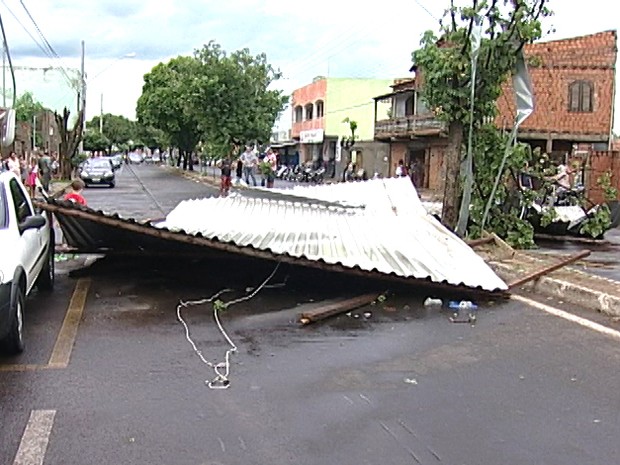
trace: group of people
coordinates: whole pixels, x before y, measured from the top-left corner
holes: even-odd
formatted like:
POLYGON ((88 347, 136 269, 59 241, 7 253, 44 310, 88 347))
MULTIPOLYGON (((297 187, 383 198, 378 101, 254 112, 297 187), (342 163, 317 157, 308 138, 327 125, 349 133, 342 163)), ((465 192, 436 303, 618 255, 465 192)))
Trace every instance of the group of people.
MULTIPOLYGON (((18 156, 15 151, 11 151, 6 159, 4 159, 0 165, 0 171, 11 171, 18 177, 27 188, 31 198, 35 198, 38 184, 47 192, 49 191, 51 179, 58 173, 58 162, 54 153, 50 155, 47 151, 42 154, 32 154, 28 157, 18 156)), ((82 193, 85 184, 79 179, 74 179, 71 184, 69 192, 64 196, 64 200, 70 201, 82 205, 87 205, 82 193)))
MULTIPOLYGON (((236 184, 240 184, 242 180, 248 185, 250 185, 250 178, 253 186, 257 186, 256 176, 255 173, 259 170, 262 178, 261 185, 265 185, 268 189, 274 186, 277 164, 277 154, 272 148, 268 148, 262 158, 259 158, 253 146, 247 145, 244 150, 235 161, 236 184)), ((219 162, 221 173, 220 196, 227 196, 233 183, 232 178, 233 160, 229 157, 225 157, 219 162)))
POLYGON ((27 187, 32 198, 35 196, 37 183, 39 183, 47 192, 52 178, 58 171, 58 163, 55 157, 47 152, 40 154, 32 154, 27 157, 19 156, 12 150, 6 159, 3 160, 0 169, 2 171, 11 171, 22 180, 23 184, 27 187))

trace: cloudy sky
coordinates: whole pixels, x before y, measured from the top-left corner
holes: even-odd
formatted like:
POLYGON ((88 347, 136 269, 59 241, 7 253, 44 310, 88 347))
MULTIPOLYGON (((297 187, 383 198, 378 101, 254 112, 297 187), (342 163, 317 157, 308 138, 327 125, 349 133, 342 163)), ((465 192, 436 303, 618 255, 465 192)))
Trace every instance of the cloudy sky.
MULTIPOLYGON (((437 29, 438 21, 449 4, 449 0, 386 0, 371 2, 347 0, 316 0, 312 2, 294 2, 285 0, 0 0, 0 10, 13 63, 17 70, 17 94, 32 90, 37 98, 49 106, 75 105, 77 99, 73 83, 79 77, 81 41, 85 42, 85 68, 87 76, 87 119, 102 111, 135 118, 135 104, 141 92, 144 75, 158 63, 179 55, 186 55, 211 40, 218 41, 227 52, 247 47, 255 54, 265 52, 270 62, 285 75, 279 86, 288 93, 311 81, 314 76, 390 78, 408 76, 412 51, 418 46, 421 33, 428 29, 437 29), (54 49, 52 53, 46 50, 45 41, 54 49)), ((550 7, 556 14, 544 24, 546 30, 555 29, 547 38, 556 39, 620 28, 620 17, 610 13, 615 10, 613 0, 550 0, 550 7)), ((617 99, 615 130, 620 133, 620 99, 617 99)))

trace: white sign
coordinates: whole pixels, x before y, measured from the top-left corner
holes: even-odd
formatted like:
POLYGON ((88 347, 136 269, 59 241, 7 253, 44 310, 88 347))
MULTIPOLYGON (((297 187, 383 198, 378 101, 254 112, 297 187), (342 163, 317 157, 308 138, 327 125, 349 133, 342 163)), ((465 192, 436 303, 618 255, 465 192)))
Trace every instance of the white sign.
POLYGON ((323 142, 324 138, 324 129, 316 129, 310 130, 300 131, 300 143, 319 143, 323 142))

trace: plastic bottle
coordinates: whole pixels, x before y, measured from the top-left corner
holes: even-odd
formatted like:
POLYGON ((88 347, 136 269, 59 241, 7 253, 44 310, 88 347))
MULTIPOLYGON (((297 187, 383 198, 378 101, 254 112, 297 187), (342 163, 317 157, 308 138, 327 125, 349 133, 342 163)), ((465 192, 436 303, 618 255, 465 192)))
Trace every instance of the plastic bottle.
POLYGON ((472 310, 477 309, 477 305, 470 301, 466 301, 462 300, 464 301, 460 301, 458 305, 458 308, 462 310, 472 310))

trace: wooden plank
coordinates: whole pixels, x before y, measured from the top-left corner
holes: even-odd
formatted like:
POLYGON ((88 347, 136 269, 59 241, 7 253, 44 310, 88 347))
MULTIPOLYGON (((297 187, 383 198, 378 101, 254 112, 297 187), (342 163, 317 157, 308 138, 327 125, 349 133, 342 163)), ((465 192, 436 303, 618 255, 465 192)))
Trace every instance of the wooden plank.
POLYGON ((331 303, 321 306, 314 310, 302 313, 300 317, 300 323, 305 325, 314 322, 322 320, 341 313, 367 305, 374 301, 378 295, 374 293, 372 294, 366 294, 353 298, 337 302, 331 303))

